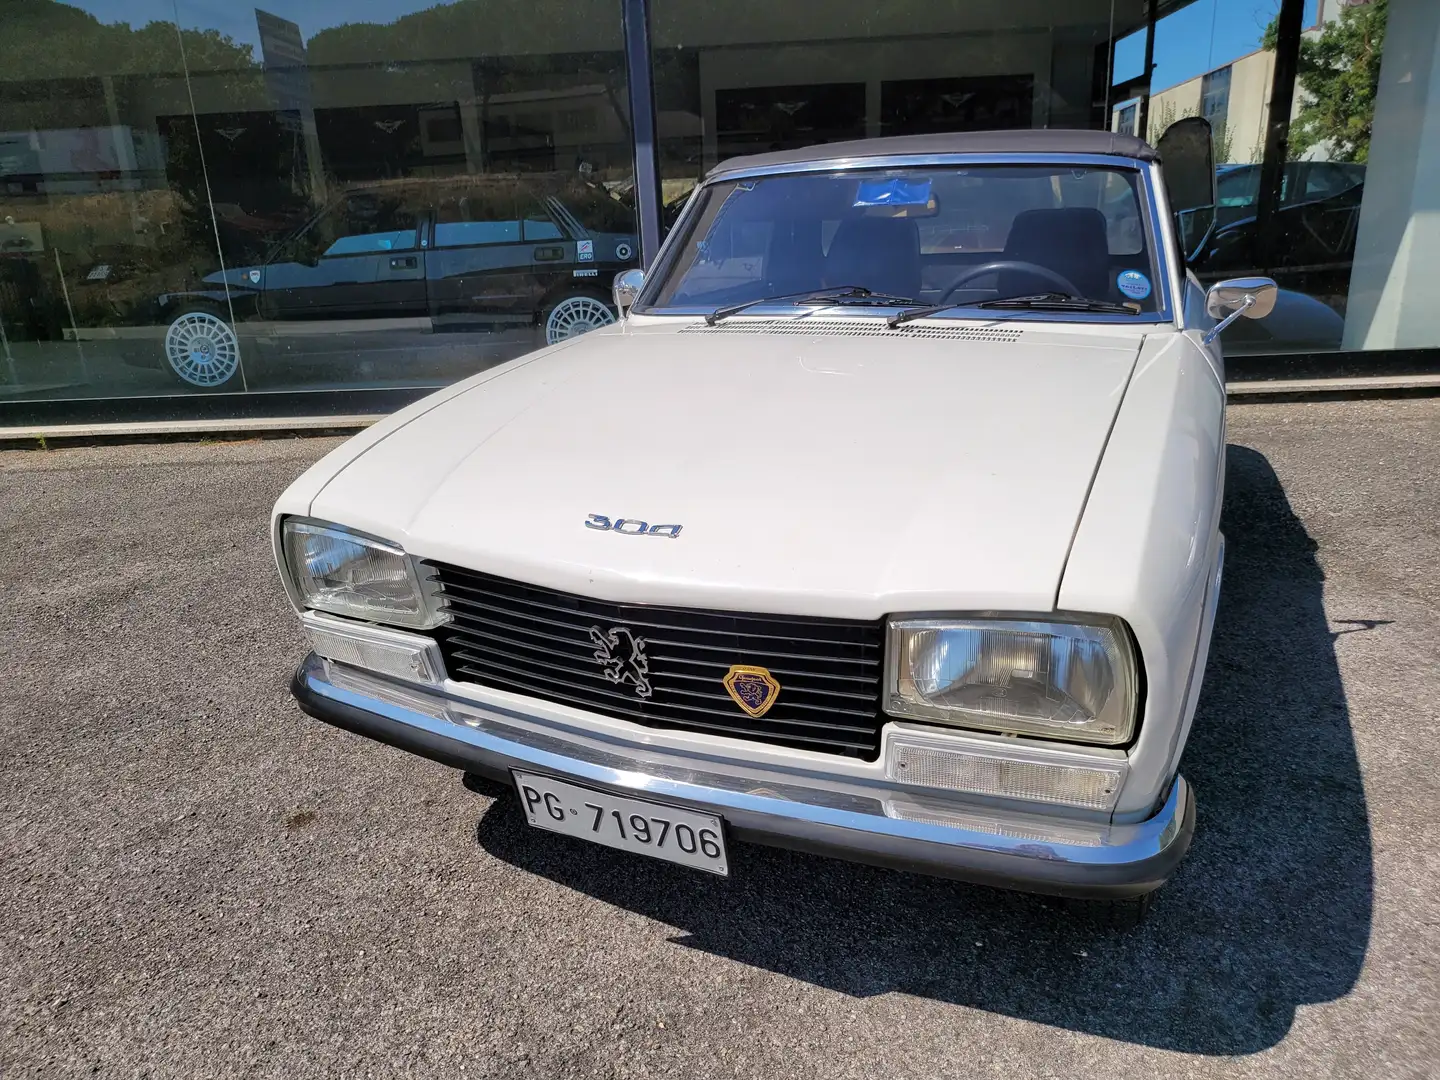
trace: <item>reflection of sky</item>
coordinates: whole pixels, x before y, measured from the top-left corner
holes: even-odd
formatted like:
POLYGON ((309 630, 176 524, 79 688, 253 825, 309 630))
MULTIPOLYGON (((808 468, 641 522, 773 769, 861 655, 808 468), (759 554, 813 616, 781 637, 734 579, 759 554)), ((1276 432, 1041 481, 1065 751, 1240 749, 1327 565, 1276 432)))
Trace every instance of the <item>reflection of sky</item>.
MULTIPOLYGON (((1156 67, 1152 84, 1153 92, 1158 92, 1228 63, 1257 49, 1266 27, 1279 11, 1280 0, 1196 0, 1196 2, 1159 20, 1156 25, 1154 60, 1156 67)), ((1117 42, 1115 53, 1114 84, 1140 77, 1143 72, 1146 33, 1143 29, 1117 42)), ((1305 0, 1303 26, 1313 26, 1318 18, 1318 0, 1305 0)))
POLYGON ((256 7, 296 23, 307 40, 319 31, 342 24, 367 22, 388 24, 406 15, 433 7, 446 6, 455 0, 274 0, 254 6, 214 0, 67 0, 68 4, 92 14, 103 23, 125 22, 137 28, 154 21, 178 22, 185 28, 216 29, 240 44, 251 44, 256 60, 261 58, 255 14, 256 7))

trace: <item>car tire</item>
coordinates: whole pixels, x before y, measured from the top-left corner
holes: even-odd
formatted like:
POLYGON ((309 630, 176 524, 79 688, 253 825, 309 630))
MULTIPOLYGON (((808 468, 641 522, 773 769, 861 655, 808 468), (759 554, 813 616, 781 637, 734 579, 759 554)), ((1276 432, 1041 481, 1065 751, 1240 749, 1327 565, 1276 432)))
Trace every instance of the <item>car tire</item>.
POLYGON ((545 309, 543 323, 547 345, 552 345, 564 340, 617 321, 617 313, 610 303, 599 293, 586 290, 572 292, 559 296, 545 309))
POLYGON ((216 309, 195 306, 186 308, 175 315, 166 330, 163 352, 166 367, 176 379, 191 389, 216 390, 233 387, 240 370, 240 354, 238 338, 233 328, 216 309))

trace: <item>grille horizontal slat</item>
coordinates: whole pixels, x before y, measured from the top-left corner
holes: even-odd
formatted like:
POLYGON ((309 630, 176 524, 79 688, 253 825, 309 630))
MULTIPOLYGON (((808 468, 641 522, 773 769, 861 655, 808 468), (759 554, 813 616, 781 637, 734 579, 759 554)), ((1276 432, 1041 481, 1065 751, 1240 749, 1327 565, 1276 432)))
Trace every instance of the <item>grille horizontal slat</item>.
MULTIPOLYGON (((588 626, 597 618, 613 618, 612 613, 603 611, 592 612, 529 601, 520 598, 491 596, 489 604, 467 597, 464 592, 479 593, 477 589, 455 586, 454 592, 447 581, 446 590, 449 601, 463 607, 549 622, 553 625, 569 627, 580 624, 530 614, 494 601, 509 600, 521 605, 572 617, 588 626)), ((677 627, 672 623, 648 621, 641 616, 626 619, 626 625, 639 630, 659 629, 666 630, 682 629, 691 633, 762 639, 813 642, 879 650, 879 643, 820 637, 796 633, 745 631, 698 626, 677 627)), ((675 609, 679 614, 735 619, 722 613, 694 612, 683 609, 675 609)), ((595 605, 613 608, 617 605, 595 605)))
MULTIPOLYGON (((709 732, 744 738, 753 738, 757 741, 800 744, 802 748, 854 753, 874 757, 874 751, 868 739, 849 741, 836 738, 824 738, 794 734, 777 735, 774 731, 753 729, 730 723, 713 723, 690 719, 660 719, 618 706, 599 707, 586 695, 552 691, 544 692, 544 698, 612 715, 639 723, 645 726, 709 732)), ((527 681, 508 679, 502 676, 488 675, 482 678, 476 672, 465 672, 476 677, 475 681, 536 696, 527 681)))
MULTIPOLYGON (((755 730, 773 733, 788 727, 811 727, 828 731, 841 731, 864 735, 870 730, 864 725, 841 725, 809 720, 787 719, 782 722, 766 723, 771 718, 767 717, 745 719, 755 726, 755 730)), ((597 687, 566 679, 552 678, 550 683, 573 692, 598 695, 613 699, 624 709, 634 699, 626 691, 614 690, 603 684, 597 687)), ((491 673, 497 671, 511 677, 533 676, 533 672, 489 660, 480 667, 466 666, 462 669, 484 677, 494 677, 491 673)), ((665 702, 665 707, 716 717, 729 721, 734 714, 729 710, 679 702, 665 702)), ((628 710, 648 723, 658 719, 652 712, 637 708, 628 710)), ((461 659, 475 659, 461 655, 461 659)))
MULTIPOLYGON (((586 670, 517 654, 492 647, 485 656, 466 650, 456 650, 455 655, 475 671, 483 671, 488 666, 502 667, 514 674, 526 672, 560 682, 560 675, 568 676, 573 686, 593 686, 596 692, 618 694, 622 700, 629 700, 629 691, 613 691, 597 668, 586 670), (549 670, 538 672, 525 668, 516 668, 516 665, 542 665, 549 670)), ((708 693, 672 686, 655 691, 664 701, 677 695, 726 707, 719 710, 721 715, 732 716, 733 703, 726 693, 708 693)), ((789 708, 811 710, 830 715, 868 720, 873 714, 867 710, 789 701, 789 708)), ((810 720, 795 719, 787 722, 810 725, 810 720)), ((861 725, 854 730, 865 731, 867 726, 861 725)))
POLYGON ((647 726, 700 731, 872 759, 878 754, 883 623, 610 603, 439 564, 432 566, 452 619, 436 633, 452 677, 576 706, 647 726), (632 680, 617 684, 606 679, 589 632, 595 626, 606 632, 621 626, 643 641, 651 696, 639 696, 632 680), (730 698, 721 681, 734 663, 765 667, 783 687, 772 708, 759 718, 749 716, 730 698))
MULTIPOLYGON (((496 658, 515 664, 541 665, 542 671, 532 672, 536 677, 554 677, 554 673, 566 674, 601 688, 609 688, 598 668, 578 666, 588 660, 564 654, 546 654, 540 649, 541 656, 530 656, 512 651, 515 646, 507 645, 481 644, 480 650, 456 648, 456 655, 480 671, 496 658)), ((860 695, 846 695, 842 702, 817 702, 804 700, 808 695, 815 692, 803 687, 786 687, 790 691, 787 701, 788 708, 868 720, 874 716, 873 698, 860 695), (855 708, 856 699, 869 704, 871 708, 855 708)), ((662 692, 707 700, 724 706, 727 716, 734 703, 722 689, 709 693, 685 688, 681 686, 671 686, 662 692)), ((689 680, 695 684, 719 687, 719 677, 704 678, 671 672, 666 674, 666 681, 689 680)), ((453 639, 457 645, 467 644, 466 635, 456 634, 453 639)))
MULTIPOLYGON (((595 644, 587 638, 583 641, 545 633, 518 626, 508 627, 494 621, 469 619, 464 629, 451 630, 457 642, 485 648, 491 643, 544 651, 546 647, 523 639, 536 637, 557 647, 580 652, 561 652, 565 656, 584 654, 582 658, 588 661, 593 654, 595 644)), ((716 660, 692 658, 653 653, 651 659, 676 665, 668 677, 715 683, 728 671, 729 665, 716 660), (711 669, 704 674, 696 674, 679 670, 681 666, 711 669)), ((772 675, 805 680, 820 679, 843 681, 864 686, 872 685, 873 678, 800 671, 769 666, 772 675)), ((786 685, 792 691, 873 703, 875 693, 826 688, 792 682, 786 685)))

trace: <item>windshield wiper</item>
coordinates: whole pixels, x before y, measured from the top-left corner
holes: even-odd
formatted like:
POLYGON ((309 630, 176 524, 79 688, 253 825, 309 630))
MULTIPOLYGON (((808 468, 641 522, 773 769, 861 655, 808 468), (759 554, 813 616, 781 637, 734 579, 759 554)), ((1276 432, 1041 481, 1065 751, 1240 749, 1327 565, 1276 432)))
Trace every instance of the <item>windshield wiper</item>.
POLYGON ((1000 309, 1009 308, 1020 310, 1064 310, 1127 314, 1139 314, 1137 307, 1096 300, 1061 292, 1037 293, 966 303, 950 303, 911 309, 897 314, 886 320, 891 329, 912 320, 960 307, 1000 309))
POLYGON ((769 303, 792 301, 799 303, 828 303, 883 306, 915 304, 915 299, 876 292, 860 286, 840 286, 834 288, 765 297, 716 309, 704 317, 707 325, 713 326, 719 321, 749 308, 769 303))

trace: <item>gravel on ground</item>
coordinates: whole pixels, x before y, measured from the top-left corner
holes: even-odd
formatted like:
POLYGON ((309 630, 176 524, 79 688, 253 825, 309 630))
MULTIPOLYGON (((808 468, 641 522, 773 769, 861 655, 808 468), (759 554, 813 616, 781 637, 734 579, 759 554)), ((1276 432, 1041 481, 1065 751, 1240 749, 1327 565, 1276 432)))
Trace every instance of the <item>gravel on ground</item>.
POLYGON ((275 496, 335 439, 134 446, 0 453, 0 1076, 755 1077, 759 1078, 1424 1077, 1440 1076, 1440 738, 1440 399, 1237 405, 1230 410, 1226 584, 1201 706, 1183 768, 1199 795, 1199 827, 1191 854, 1138 932, 1108 933, 1037 899, 737 843, 726 881, 528 829, 513 804, 463 790, 457 773, 305 718, 286 693, 304 646, 271 564, 266 518, 275 496))

